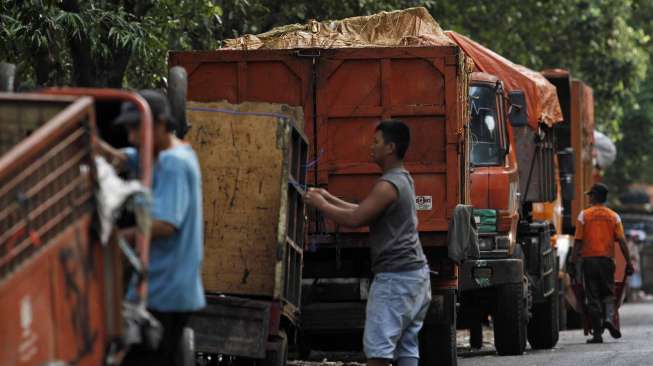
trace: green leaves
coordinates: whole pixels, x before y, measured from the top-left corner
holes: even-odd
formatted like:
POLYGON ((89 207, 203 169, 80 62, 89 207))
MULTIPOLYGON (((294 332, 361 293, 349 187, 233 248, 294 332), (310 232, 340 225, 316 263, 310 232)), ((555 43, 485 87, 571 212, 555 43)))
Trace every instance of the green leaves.
POLYGON ((474 0, 137 0, 2 0, 0 4, 0 53, 18 65, 19 79, 30 85, 84 85, 140 88, 162 86, 165 82, 168 50, 216 49, 222 39, 266 31, 275 26, 307 21, 311 19, 328 20, 425 5, 441 25, 467 35, 509 58, 536 70, 559 67, 570 69, 575 77, 583 80, 593 87, 596 103, 596 118, 599 129, 618 139, 620 159, 611 173, 614 183, 621 179, 653 179, 653 167, 650 174, 641 165, 653 161, 653 152, 641 143, 641 136, 653 137, 653 88, 653 69, 648 67, 653 49, 653 2, 646 0, 570 0, 560 1, 526 0, 521 1, 507 0, 481 1, 474 0))
POLYGON ((213 34, 219 26, 223 13, 221 8, 216 2, 209 0, 152 0, 148 1, 120 0, 53 0, 49 1, 37 0, 24 1, 16 0, 0 1, 0 51, 9 56, 7 60, 18 64, 19 78, 28 84, 46 85, 61 84, 73 85, 149 87, 160 86, 161 76, 167 74, 166 57, 168 49, 215 48, 219 44, 213 34), (41 67, 40 72, 34 65, 41 67))

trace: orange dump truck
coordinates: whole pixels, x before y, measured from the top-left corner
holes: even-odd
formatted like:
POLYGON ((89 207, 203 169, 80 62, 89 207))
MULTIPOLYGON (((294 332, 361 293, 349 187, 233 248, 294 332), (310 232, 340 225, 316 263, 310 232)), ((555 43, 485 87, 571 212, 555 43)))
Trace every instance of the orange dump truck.
POLYGON ((558 341, 558 274, 556 257, 551 237, 555 232, 556 210, 536 210, 546 205, 553 206, 558 199, 558 172, 557 168, 554 125, 562 120, 555 87, 540 74, 508 60, 468 38, 454 32, 446 32, 474 62, 477 71, 472 76, 470 92, 472 154, 471 195, 479 230, 480 259, 465 261, 460 270, 460 309, 461 327, 471 329, 471 347, 480 347, 482 343, 481 322, 489 313, 493 319, 495 347, 500 355, 518 355, 523 353, 527 339, 532 348, 552 348, 558 341))
MULTIPOLYGON (((97 232, 95 188, 95 165, 91 152, 91 140, 98 132, 96 126, 110 122, 95 114, 102 102, 131 100, 149 113, 149 109, 137 94, 116 90, 70 89, 66 90, 49 90, 36 94, 0 93, 0 332, 2 339, 0 350, 0 364, 9 366, 76 365, 115 365, 124 353, 122 291, 122 255, 115 241, 102 245, 97 232)), ((151 148, 150 118, 143 116, 144 148, 151 148)), ((151 159, 142 160, 142 181, 145 186, 149 186, 151 159)), ((149 243, 146 237, 139 235, 139 245, 142 253, 147 253, 149 243)), ((144 254, 141 263, 148 263, 144 254)))
MULTIPOLYGON (((558 227, 557 246, 561 266, 563 270, 566 261, 570 256, 574 238, 576 219, 581 211, 589 206, 589 201, 585 193, 594 182, 594 166, 593 161, 594 139, 594 102, 592 89, 582 81, 574 78, 568 70, 559 69, 542 70, 543 75, 556 87, 559 101, 563 115, 563 122, 556 125, 555 130, 560 176, 560 187, 562 202, 562 225, 558 227)), ((577 326, 579 317, 574 308, 578 308, 578 303, 567 286, 563 286, 561 291, 560 327, 577 326)), ((568 285, 568 280, 563 272, 562 281, 568 285)))
MULTIPOLYGON (((382 119, 400 118, 410 126, 413 138, 405 163, 415 179, 420 237, 432 271, 433 302, 422 334, 422 361, 426 364, 456 365, 456 342, 457 266, 448 258, 447 233, 456 205, 469 203, 468 148, 466 135, 468 78, 467 59, 457 46, 447 38, 425 9, 417 8, 401 12, 386 13, 340 21, 291 26, 279 31, 227 41, 228 49, 200 52, 173 52, 169 63, 185 67, 189 75, 189 100, 203 103, 226 100, 231 103, 254 102, 281 103, 302 108, 311 155, 308 164, 309 184, 324 187, 334 194, 348 201, 358 202, 364 198, 380 175, 380 170, 371 160, 369 150, 377 122, 382 119)), ((361 347, 367 293, 371 277, 367 230, 353 230, 335 225, 319 217, 313 217, 304 247, 301 326, 297 340, 303 353, 312 349, 361 347)))

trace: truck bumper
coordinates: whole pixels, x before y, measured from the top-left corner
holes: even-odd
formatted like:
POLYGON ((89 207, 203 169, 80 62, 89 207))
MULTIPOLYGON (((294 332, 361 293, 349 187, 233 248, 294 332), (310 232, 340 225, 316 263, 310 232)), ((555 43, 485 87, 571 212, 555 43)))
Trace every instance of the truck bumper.
POLYGON ((192 314, 188 322, 195 334, 195 350, 201 352, 255 358, 265 358, 268 341, 268 336, 274 331, 270 325, 278 324, 279 312, 279 306, 276 302, 247 299, 229 296, 213 296, 207 295, 207 306, 200 311, 192 314))
POLYGON ((518 259, 507 258, 505 259, 490 259, 468 260, 463 263, 460 270, 459 289, 462 291, 467 291, 481 289, 509 283, 517 283, 521 282, 524 274, 522 261, 518 259))

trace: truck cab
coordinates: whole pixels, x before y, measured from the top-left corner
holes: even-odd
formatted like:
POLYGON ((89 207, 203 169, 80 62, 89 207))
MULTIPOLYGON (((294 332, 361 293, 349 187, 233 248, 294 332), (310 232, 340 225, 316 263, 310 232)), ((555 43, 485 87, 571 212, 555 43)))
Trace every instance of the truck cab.
POLYGON ((517 245, 517 232, 520 204, 518 163, 515 150, 510 144, 512 131, 508 123, 508 111, 512 108, 506 97, 502 81, 492 74, 474 71, 471 76, 469 91, 471 150, 470 162, 471 196, 475 219, 478 228, 480 257, 476 260, 467 260, 461 265, 459 286, 461 302, 459 317, 461 328, 469 328, 471 332, 470 343, 473 348, 480 348, 482 344, 481 324, 490 313, 494 320, 495 345, 499 354, 521 354, 525 345, 525 325, 527 321, 527 308, 525 290, 523 285, 524 267, 522 259, 514 256, 517 245))
POLYGON ((470 97, 471 119, 470 125, 472 142, 470 162, 471 166, 471 200, 476 212, 477 223, 479 228, 479 248, 482 253, 481 258, 508 258, 514 250, 518 218, 519 196, 518 192, 519 180, 515 151, 510 146, 510 131, 507 121, 506 111, 508 107, 505 100, 502 82, 495 76, 486 73, 476 72, 472 74, 469 93, 470 97), (483 220, 494 213, 494 220, 483 220))

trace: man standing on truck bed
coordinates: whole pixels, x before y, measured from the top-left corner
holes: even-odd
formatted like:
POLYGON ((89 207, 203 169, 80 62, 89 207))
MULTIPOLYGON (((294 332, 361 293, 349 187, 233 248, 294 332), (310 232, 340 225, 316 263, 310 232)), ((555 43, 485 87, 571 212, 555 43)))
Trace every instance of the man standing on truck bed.
POLYGON ((328 218, 340 225, 354 228, 369 225, 370 229, 369 242, 374 279, 368 295, 364 336, 364 349, 369 365, 384 366, 394 361, 397 366, 417 366, 419 358, 418 337, 431 300, 430 271, 418 236, 414 181, 409 172, 405 170, 403 160, 410 143, 410 130, 403 122, 396 120, 381 121, 376 129, 371 155, 383 172, 382 177, 377 181, 370 194, 359 204, 346 202, 332 195, 324 189, 310 189, 305 196, 306 203, 320 210, 328 218))
MULTIPOLYGON (((625 258, 631 258, 626 244, 623 226, 618 214, 603 205, 607 200, 608 188, 604 185, 598 182, 587 192, 592 206, 582 211, 577 219, 574 250, 572 263, 577 263, 579 255, 582 259, 581 264, 584 290, 587 297, 588 311, 592 325, 592 332, 593 336, 587 343, 603 343, 602 332, 607 328, 613 338, 621 338, 620 330, 612 323, 615 310, 614 281, 615 264, 614 259, 614 245, 617 240, 625 258)), ((628 275, 633 273, 632 264, 628 263, 626 269, 628 275)))
MULTIPOLYGON (((153 118, 153 141, 154 159, 151 212, 152 218, 150 256, 148 272, 148 291, 147 308, 163 327, 163 337, 157 350, 149 350, 143 345, 133 347, 127 355, 123 365, 177 365, 181 359, 180 351, 182 334, 191 313, 205 307, 205 301, 200 271, 203 252, 203 233, 201 177, 198 160, 192 148, 174 135, 176 124, 167 99, 162 93, 152 90, 144 90, 139 93, 149 104, 153 118)), ((114 163, 117 168, 137 172, 139 159, 138 144, 140 140, 140 114, 134 104, 127 102, 122 105, 120 114, 114 123, 118 125, 123 125, 127 128, 129 141, 134 147, 117 150, 100 140, 95 145, 97 151, 114 163)), ((136 228, 131 228, 121 232, 127 241, 135 242, 136 228)), ((135 297, 135 287, 131 283, 128 296, 132 301, 135 297)))

